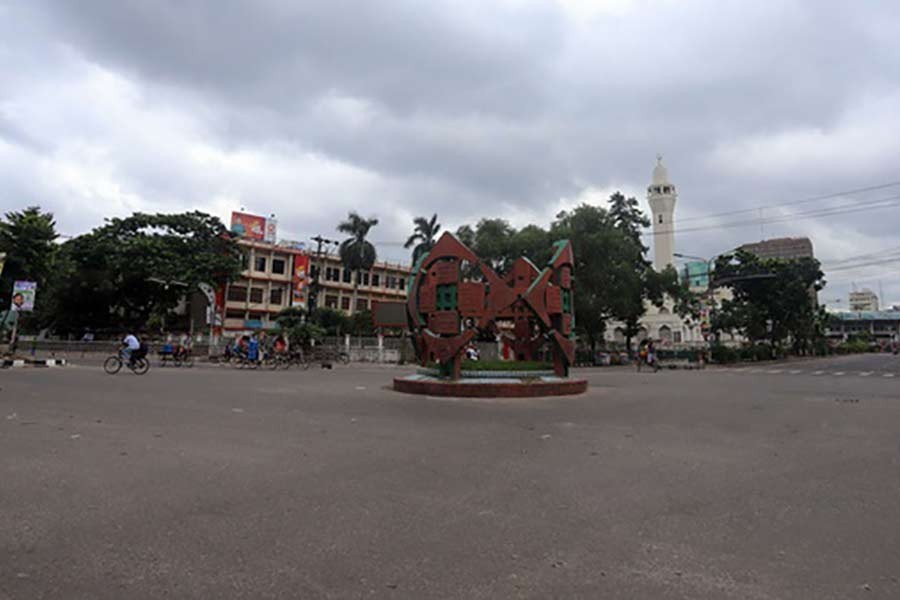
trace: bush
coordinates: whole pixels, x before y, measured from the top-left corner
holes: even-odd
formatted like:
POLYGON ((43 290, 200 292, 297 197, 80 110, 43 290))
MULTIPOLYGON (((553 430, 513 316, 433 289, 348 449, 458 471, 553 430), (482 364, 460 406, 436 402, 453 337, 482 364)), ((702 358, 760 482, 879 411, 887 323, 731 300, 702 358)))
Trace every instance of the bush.
POLYGON ((313 340, 318 342, 324 337, 326 333, 325 329, 315 324, 309 323, 299 323, 287 330, 287 336, 291 346, 308 348, 313 340))
POLYGON ((741 358, 737 350, 721 344, 715 344, 711 350, 711 358, 713 362, 723 364, 731 363, 735 362, 741 358))

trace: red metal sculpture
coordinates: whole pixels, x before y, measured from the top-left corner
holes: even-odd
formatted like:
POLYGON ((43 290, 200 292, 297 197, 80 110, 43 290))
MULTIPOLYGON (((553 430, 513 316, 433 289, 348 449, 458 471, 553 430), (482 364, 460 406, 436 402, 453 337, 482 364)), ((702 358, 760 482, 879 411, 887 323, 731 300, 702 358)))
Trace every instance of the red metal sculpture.
POLYGON ((459 379, 461 362, 466 346, 480 335, 500 335, 509 338, 517 360, 534 360, 549 346, 556 375, 565 377, 574 361, 574 309, 573 272, 574 258, 571 243, 567 240, 555 242, 553 257, 541 271, 527 258, 517 258, 507 274, 499 275, 452 234, 444 233, 432 250, 415 265, 409 291, 407 310, 410 328, 419 361, 424 365, 437 360, 454 379, 459 379))

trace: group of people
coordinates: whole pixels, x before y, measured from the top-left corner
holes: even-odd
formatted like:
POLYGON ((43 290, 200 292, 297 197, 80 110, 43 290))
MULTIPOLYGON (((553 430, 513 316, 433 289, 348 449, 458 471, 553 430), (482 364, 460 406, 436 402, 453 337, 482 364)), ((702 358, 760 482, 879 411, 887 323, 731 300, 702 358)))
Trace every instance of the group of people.
POLYGON ((228 359, 235 357, 245 358, 250 361, 260 361, 263 355, 278 354, 286 354, 289 349, 289 343, 286 337, 280 334, 273 336, 268 336, 265 332, 261 331, 250 335, 245 334, 236 339, 225 347, 225 357, 228 359))

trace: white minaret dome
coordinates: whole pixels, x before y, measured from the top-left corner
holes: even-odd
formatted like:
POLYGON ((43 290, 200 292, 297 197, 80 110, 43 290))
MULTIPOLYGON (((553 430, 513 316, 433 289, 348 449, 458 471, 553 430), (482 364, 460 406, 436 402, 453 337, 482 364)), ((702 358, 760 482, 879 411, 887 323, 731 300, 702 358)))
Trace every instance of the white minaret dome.
POLYGON ((664 185, 669 184, 668 173, 667 169, 662 163, 662 156, 657 154, 657 163, 653 170, 652 179, 652 185, 664 185))
POLYGON ((657 163, 653 170, 651 184, 648 188, 648 202, 651 208, 653 224, 654 266, 655 270, 662 271, 668 266, 674 264, 674 211, 677 198, 675 187, 669 180, 667 168, 662 164, 662 156, 657 154, 657 163))

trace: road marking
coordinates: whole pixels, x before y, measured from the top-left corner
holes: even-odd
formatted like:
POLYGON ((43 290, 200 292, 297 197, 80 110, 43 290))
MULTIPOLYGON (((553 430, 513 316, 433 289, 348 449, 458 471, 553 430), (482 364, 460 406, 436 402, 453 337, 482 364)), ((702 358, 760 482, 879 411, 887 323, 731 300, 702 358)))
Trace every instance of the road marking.
POLYGON ((892 373, 885 373, 887 374, 883 374, 883 377, 888 378, 892 378, 896 376, 892 373))
POLYGON ((790 370, 789 373, 793 375, 795 375, 801 373, 801 370, 790 370))
POLYGON ((772 374, 779 374, 783 372, 782 370, 778 369, 771 369, 773 370, 768 370, 767 373, 772 374))
POLYGON ((860 376, 863 377, 867 377, 871 376, 873 372, 871 371, 863 371, 865 372, 860 372, 860 376))
POLYGON ((831 373, 836 376, 841 376, 845 375, 845 372, 841 371, 838 371, 838 372, 831 373))
POLYGON ((824 374, 824 371, 822 370, 818 370, 813 372, 813 375, 820 375, 824 374))

